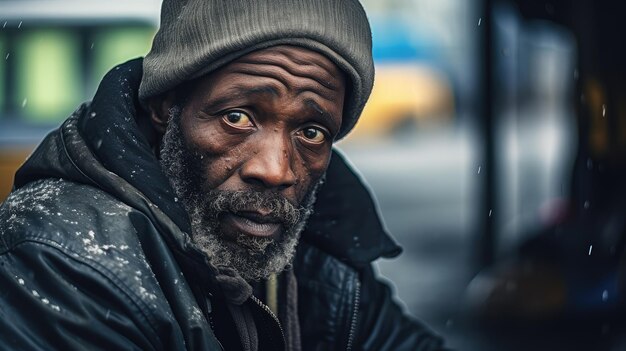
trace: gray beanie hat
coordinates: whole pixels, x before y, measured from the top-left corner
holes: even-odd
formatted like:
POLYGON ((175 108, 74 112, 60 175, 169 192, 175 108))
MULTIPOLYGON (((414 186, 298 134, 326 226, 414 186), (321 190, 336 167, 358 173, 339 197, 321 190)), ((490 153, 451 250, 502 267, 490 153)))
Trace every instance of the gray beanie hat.
POLYGON ((345 100, 342 127, 336 139, 342 138, 353 128, 371 92, 374 76, 370 27, 364 10, 357 0, 163 0, 160 27, 154 39, 151 50, 145 58, 143 65, 144 71, 139 91, 139 98, 143 103, 150 97, 169 91, 181 83, 200 77, 250 52, 277 45, 293 45, 307 48, 322 53, 347 74, 351 81, 345 100))

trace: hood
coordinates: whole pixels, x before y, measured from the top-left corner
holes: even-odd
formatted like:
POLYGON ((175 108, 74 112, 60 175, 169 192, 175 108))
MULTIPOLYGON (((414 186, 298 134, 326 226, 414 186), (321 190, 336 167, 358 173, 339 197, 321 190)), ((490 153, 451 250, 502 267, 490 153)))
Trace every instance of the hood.
MULTIPOLYGON (((91 104, 84 104, 57 129, 50 132, 16 174, 14 187, 19 188, 34 180, 45 178, 61 178, 98 187, 129 205, 144 212, 161 213, 168 218, 156 218, 167 225, 173 223, 183 232, 190 233, 191 229, 188 216, 181 202, 177 201, 173 191, 154 154, 146 132, 151 126, 138 101, 138 89, 142 75, 142 59, 135 59, 114 68, 104 77, 91 104)), ((400 249, 384 230, 371 195, 360 179, 349 167, 341 155, 334 151, 325 182, 319 189, 314 213, 310 218, 303 235, 303 239, 347 263, 357 266, 370 262, 379 257, 393 257, 400 253, 400 249)), ((179 246, 181 240, 188 241, 188 236, 174 239, 179 246)))

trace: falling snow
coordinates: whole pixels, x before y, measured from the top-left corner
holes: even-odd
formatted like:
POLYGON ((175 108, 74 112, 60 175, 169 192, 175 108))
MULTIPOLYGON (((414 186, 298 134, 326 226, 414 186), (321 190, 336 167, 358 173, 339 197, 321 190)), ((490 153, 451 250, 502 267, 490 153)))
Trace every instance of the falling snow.
POLYGON ((116 261, 117 261, 121 264, 119 265, 128 265, 129 263, 129 261, 121 257, 115 257, 116 261))
POLYGON ((105 252, 99 245, 95 244, 94 245, 90 245, 85 247, 86 251, 92 254, 103 255, 105 252))
POLYGON ((202 312, 198 307, 194 306, 192 308, 192 314, 191 318, 195 320, 202 320, 203 318, 202 312))
POLYGON ((145 299, 154 300, 157 298, 155 294, 148 292, 142 285, 140 288, 139 286, 139 291, 142 298, 142 299, 147 300, 145 299))

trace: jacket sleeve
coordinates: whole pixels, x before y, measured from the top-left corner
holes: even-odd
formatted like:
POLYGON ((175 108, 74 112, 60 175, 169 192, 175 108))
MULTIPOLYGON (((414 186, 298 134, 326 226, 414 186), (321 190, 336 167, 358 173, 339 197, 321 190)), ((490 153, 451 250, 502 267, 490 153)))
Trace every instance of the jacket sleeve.
POLYGON ((57 243, 33 240, 23 242, 11 248, 8 252, 0 253, 0 350, 149 350, 156 349, 157 334, 150 327, 151 321, 138 310, 118 286, 97 267, 59 248, 57 243))
POLYGON ((419 351, 444 350, 442 338, 436 336, 422 324, 403 313, 399 305, 391 297, 391 288, 377 279, 370 264, 361 273, 361 294, 358 330, 357 349, 382 351, 387 350, 401 351, 406 350, 419 351))

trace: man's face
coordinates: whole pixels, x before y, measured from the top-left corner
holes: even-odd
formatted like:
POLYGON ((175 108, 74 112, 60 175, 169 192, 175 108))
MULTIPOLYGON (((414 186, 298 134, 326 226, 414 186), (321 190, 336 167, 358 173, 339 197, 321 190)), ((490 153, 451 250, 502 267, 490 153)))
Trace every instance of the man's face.
POLYGON ((314 189, 327 168, 330 158, 332 142, 341 125, 345 88, 343 73, 324 56, 306 49, 289 46, 278 46, 248 54, 198 81, 183 105, 170 108, 171 117, 161 150, 161 163, 175 190, 190 213, 194 240, 209 254, 215 264, 233 267, 247 280, 256 280, 281 270, 289 262, 314 198, 314 189))

